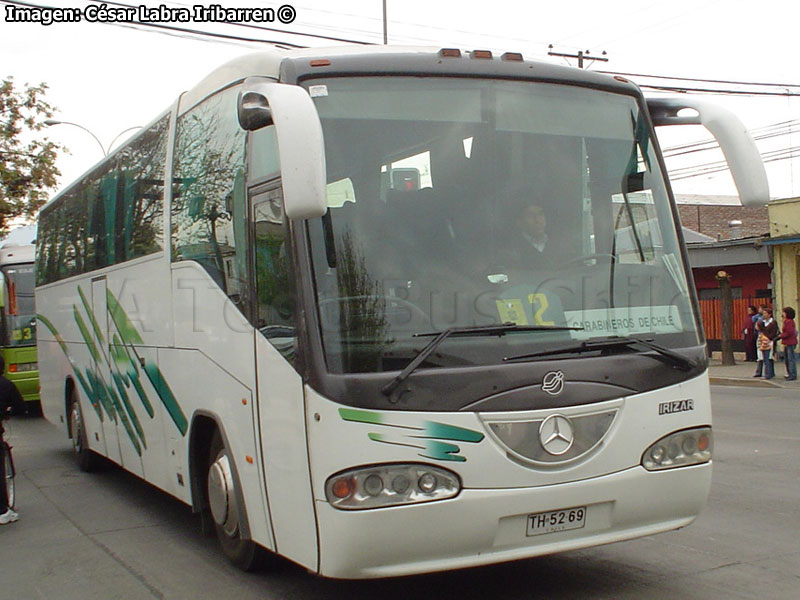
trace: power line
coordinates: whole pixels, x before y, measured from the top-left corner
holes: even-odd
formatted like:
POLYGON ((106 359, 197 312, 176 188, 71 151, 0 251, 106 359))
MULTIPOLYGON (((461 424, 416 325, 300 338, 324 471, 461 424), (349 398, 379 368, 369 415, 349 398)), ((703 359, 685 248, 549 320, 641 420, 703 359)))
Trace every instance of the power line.
MULTIPOLYGON (((150 28, 171 31, 176 31, 201 36, 213 37, 218 39, 272 44, 280 46, 298 48, 302 48, 305 46, 274 40, 269 40, 245 37, 193 29, 160 23, 145 23, 138 21, 124 19, 117 22, 105 22, 101 24, 121 26, 125 26, 125 24, 133 25, 144 28, 150 28)), ((55 7, 30 3, 19 0, 0 0, 1 3, 33 8, 55 10, 55 7)))
MULTIPOLYGON (((702 176, 723 172, 728 170, 728 166, 727 162, 723 160, 669 170, 670 175, 670 179, 674 181, 702 176)), ((767 163, 790 159, 800 156, 800 146, 794 146, 762 153, 761 155, 763 163, 767 163)))
POLYGON ((637 73, 629 73, 610 71, 597 71, 600 73, 612 75, 618 75, 626 77, 642 77, 656 79, 709 83, 717 83, 721 84, 766 87, 776 87, 783 88, 800 87, 800 84, 794 84, 767 82, 749 82, 725 80, 721 80, 702 78, 693 78, 658 75, 653 75, 637 73))
POLYGON ((730 90, 707 88, 682 87, 672 86, 662 86, 643 84, 636 84, 641 88, 663 91, 686 93, 691 92, 707 94, 745 96, 761 96, 784 97, 793 97, 800 96, 800 93, 790 92, 774 92, 754 91, 730 90))
MULTIPOLYGON (((373 43, 359 40, 315 34, 294 31, 257 25, 235 21, 219 21, 223 24, 246 28, 265 31, 283 33, 295 36, 318 38, 327 40, 364 45, 372 45, 373 43)), ((107 0, 89 0, 96 3, 112 5, 127 8, 136 8, 136 6, 124 3, 107 0)), ((178 2, 170 2, 173 4, 185 7, 189 5, 178 2)), ((141 23, 140 21, 132 21, 136 23, 141 23)), ((149 23, 142 23, 142 24, 149 25, 149 23)))
MULTIPOLYGON (((800 129, 795 128, 795 125, 800 124, 799 120, 783 122, 787 124, 777 124, 751 130, 751 134, 754 140, 759 141, 800 133, 800 129)), ((683 155, 705 151, 718 149, 718 144, 715 139, 711 138, 701 141, 663 149, 663 155, 667 158, 671 158, 683 155)))
POLYGON ((589 66, 596 61, 607 62, 609 60, 606 56, 606 51, 602 51, 601 56, 592 56, 589 50, 584 51, 582 49, 575 54, 562 53, 553 51, 553 46, 551 43, 548 47, 548 56, 555 56, 567 58, 574 58, 578 59, 578 68, 584 68, 584 60, 591 60, 592 62, 589 66))
MULTIPOLYGON (((663 86, 647 84, 640 84, 641 88, 659 91, 747 96, 765 96, 788 97, 800 96, 800 93, 789 92, 788 88, 799 88, 800 84, 791 84, 771 82, 749 82, 711 79, 677 77, 637 73, 627 73, 607 71, 599 71, 602 73, 633 77, 638 77, 679 81, 690 81, 759 87, 787 88, 787 92, 771 92, 691 87, 663 86)), ((128 27, 139 30, 157 29, 159 33, 177 32, 193 36, 250 43, 269 44, 291 48, 303 48, 303 45, 278 40, 255 38, 163 24, 126 20, 121 22, 104 24, 128 27)), ((356 39, 273 28, 246 23, 225 21, 225 25, 286 34, 290 36, 298 36, 363 45, 370 45, 374 43, 356 39)), ((0 0, 2 3, 26 7, 52 10, 55 7, 17 0, 0 0)), ((594 57, 580 51, 574 55, 550 52, 555 56, 567 56, 580 59, 602 60, 607 61, 602 57, 594 57)), ((122 7, 135 8, 133 5, 105 0, 105 3, 122 7)), ((471 35, 487 35, 479 33, 456 30, 454 31, 471 35)), ((362 17, 374 21, 376 17, 362 17)), ((429 29, 446 29, 426 26, 429 29)), ((176 2, 172 3, 182 6, 187 5, 176 2)), ((104 0, 89 0, 100 3, 104 0)), ((427 42, 426 38, 416 38, 427 42)))

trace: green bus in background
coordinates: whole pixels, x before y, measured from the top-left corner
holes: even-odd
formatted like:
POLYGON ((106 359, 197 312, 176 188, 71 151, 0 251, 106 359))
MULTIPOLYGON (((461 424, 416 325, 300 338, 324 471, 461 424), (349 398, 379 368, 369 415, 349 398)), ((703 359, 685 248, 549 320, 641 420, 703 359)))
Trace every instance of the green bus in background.
POLYGON ((27 404, 29 413, 40 413, 39 381, 36 340, 36 314, 34 300, 34 244, 16 244, 8 242, 0 246, 0 282, 2 286, 0 297, 0 351, 5 360, 7 377, 16 385, 27 404))

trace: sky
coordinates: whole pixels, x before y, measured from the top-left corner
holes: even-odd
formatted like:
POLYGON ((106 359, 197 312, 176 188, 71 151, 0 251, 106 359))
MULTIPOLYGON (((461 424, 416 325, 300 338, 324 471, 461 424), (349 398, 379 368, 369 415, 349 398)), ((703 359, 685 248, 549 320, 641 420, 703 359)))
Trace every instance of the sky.
MULTIPOLYGON (((706 96, 736 113, 750 130, 765 134, 769 125, 800 119, 800 72, 793 57, 800 6, 795 0, 778 0, 763 4, 741 0, 605 1, 546 2, 535 0, 484 3, 428 0, 386 0, 388 43, 522 52, 526 58, 576 65, 577 60, 547 56, 550 43, 557 52, 570 54, 588 50, 594 57, 605 51, 608 62, 594 62, 588 68, 638 75, 629 78, 639 84, 797 94, 793 96, 706 96), (746 87, 730 84, 652 79, 641 75, 650 75, 741 82, 778 83, 788 86, 746 87)), ((0 0, 0 78, 13 76, 16 83, 48 83, 47 100, 58 108, 54 118, 79 124, 93 133, 99 141, 77 127, 62 124, 46 129, 47 137, 68 147, 71 154, 59 157, 60 186, 70 183, 103 157, 103 151, 120 143, 138 127, 147 124, 211 70, 230 59, 265 47, 265 43, 214 39, 178 32, 90 22, 45 24, 8 22, 7 2, 0 0)), ((340 42, 292 34, 297 32, 375 43, 383 43, 383 0, 301 0, 286 3, 294 9, 294 22, 250 23, 276 32, 216 23, 173 23, 179 27, 310 46, 339 46, 340 42)), ((722 159, 718 151, 688 153, 667 161, 677 194, 734 195, 736 191, 728 172, 685 178, 681 169, 722 159)), ((800 195, 800 149, 796 158, 765 163, 773 199, 800 195)), ((658 136, 664 149, 710 138, 700 126, 661 128, 658 136)), ((776 129, 780 135, 757 141, 762 154, 800 145, 800 121, 795 130, 776 129)), ((100 3, 75 0, 24 0, 35 5, 80 9, 100 3)), ((281 2, 245 1, 224 3, 224 7, 280 8, 281 2)), ((174 8, 215 4, 190 0, 163 3, 174 8)), ((119 1, 133 5, 159 6, 159 2, 119 1)), ((666 93, 645 89, 645 94, 662 96, 666 93)))

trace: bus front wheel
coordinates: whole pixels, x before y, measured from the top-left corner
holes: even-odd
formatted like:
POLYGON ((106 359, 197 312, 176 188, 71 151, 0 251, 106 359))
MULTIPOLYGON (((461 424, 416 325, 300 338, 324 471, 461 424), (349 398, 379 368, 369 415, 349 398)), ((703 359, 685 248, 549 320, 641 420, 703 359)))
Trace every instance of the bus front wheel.
POLYGON ((229 452, 225 445, 220 432, 216 430, 211 443, 209 455, 209 463, 206 480, 207 498, 217 537, 223 552, 232 563, 246 572, 260 567, 262 552, 261 548, 251 540, 243 539, 239 517, 240 513, 239 502, 240 495, 229 452))

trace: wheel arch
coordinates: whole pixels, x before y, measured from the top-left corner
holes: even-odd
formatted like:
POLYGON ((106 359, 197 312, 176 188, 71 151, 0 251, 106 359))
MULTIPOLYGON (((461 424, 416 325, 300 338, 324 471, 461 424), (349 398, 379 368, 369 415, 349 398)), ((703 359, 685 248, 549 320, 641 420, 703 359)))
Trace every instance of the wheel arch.
MULTIPOLYGON (((206 487, 206 479, 209 462, 209 450, 215 431, 219 431, 226 449, 231 450, 229 438, 219 415, 210 411, 199 410, 193 414, 189 431, 189 467, 192 511, 196 513, 202 513, 208 510, 208 503, 206 487)), ((232 474, 235 479, 240 532, 242 539, 248 540, 252 539, 244 496, 235 456, 229 452, 232 474)))

